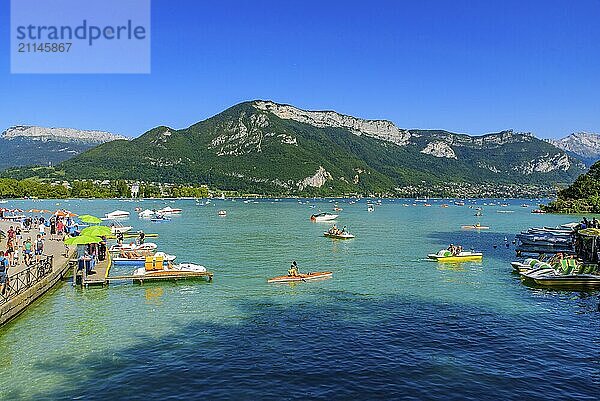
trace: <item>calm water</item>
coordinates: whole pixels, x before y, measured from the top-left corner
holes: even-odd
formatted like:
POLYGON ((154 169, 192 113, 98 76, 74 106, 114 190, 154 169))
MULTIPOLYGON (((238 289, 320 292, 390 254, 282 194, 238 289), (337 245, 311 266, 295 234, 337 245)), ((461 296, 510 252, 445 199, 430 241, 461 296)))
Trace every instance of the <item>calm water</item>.
POLYGON ((103 214, 116 209, 153 208, 177 205, 185 212, 168 223, 155 224, 132 217, 127 224, 161 235, 156 241, 164 252, 176 254, 179 260, 202 263, 215 273, 214 283, 115 284, 109 288, 82 290, 63 284, 0 331, 0 398, 37 400, 47 398, 170 400, 205 399, 474 399, 597 399, 600 391, 600 329, 599 294, 530 289, 510 272, 515 246, 504 246, 505 235, 511 242, 515 233, 534 225, 555 225, 573 220, 567 216, 533 215, 517 201, 509 201, 510 207, 484 206, 484 216, 476 219, 473 208, 453 206, 403 206, 404 200, 388 200, 368 214, 364 200, 352 206, 344 202, 339 225, 346 225, 358 238, 341 243, 320 236, 328 223, 312 223, 307 219, 315 209, 332 210, 328 200, 311 201, 317 209, 293 200, 251 202, 214 201, 212 206, 197 206, 194 201, 153 201, 133 202, 72 200, 68 201, 11 202, 8 207, 37 208, 68 208, 77 213, 103 214), (484 251, 484 262, 445 266, 423 260, 425 256, 453 242, 484 251), (334 279, 296 285, 267 285, 266 278, 284 274, 294 258, 303 271, 333 270, 334 279), (478 233, 460 230, 460 226, 478 221, 492 229, 478 233), (227 218, 217 217, 218 209, 227 209, 227 218), (515 213, 496 213, 508 209, 515 213))

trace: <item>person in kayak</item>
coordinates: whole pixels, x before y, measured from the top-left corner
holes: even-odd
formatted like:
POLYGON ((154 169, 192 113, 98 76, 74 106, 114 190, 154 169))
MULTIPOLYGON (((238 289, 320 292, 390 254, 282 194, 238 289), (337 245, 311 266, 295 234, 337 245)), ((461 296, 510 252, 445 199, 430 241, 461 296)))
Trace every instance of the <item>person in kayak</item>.
POLYGON ((296 277, 300 276, 299 270, 297 265, 296 261, 293 261, 289 270, 288 271, 288 276, 296 277))

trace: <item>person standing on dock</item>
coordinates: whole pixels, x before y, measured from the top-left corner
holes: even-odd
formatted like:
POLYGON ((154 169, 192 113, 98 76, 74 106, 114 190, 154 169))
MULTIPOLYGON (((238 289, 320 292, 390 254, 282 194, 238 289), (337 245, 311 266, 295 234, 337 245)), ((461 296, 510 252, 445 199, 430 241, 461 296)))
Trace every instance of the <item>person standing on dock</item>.
POLYGON ((40 233, 39 235, 38 233, 35 245, 35 252, 36 262, 39 262, 43 253, 44 247, 44 240, 40 233))
POLYGON ((8 274, 9 265, 8 267, 9 262, 8 261, 5 257, 3 251, 0 251, 0 276, 1 294, 4 296, 6 288, 6 285, 8 281, 8 274))

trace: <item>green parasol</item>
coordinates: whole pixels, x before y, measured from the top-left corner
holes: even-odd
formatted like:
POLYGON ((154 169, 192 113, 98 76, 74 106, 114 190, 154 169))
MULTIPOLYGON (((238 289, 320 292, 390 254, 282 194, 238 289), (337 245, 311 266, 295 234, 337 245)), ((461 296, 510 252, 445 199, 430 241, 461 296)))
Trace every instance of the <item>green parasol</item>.
POLYGON ((83 229, 80 234, 82 235, 95 236, 99 236, 99 237, 111 235, 112 231, 110 227, 98 225, 99 226, 90 226, 83 229))
POLYGON ((67 245, 85 245, 89 244, 98 243, 102 241, 101 237, 86 235, 81 235, 73 237, 68 238, 63 242, 67 245))
POLYGON ((90 224, 98 224, 102 222, 102 220, 101 219, 91 215, 83 215, 79 216, 79 218, 82 222, 90 224))

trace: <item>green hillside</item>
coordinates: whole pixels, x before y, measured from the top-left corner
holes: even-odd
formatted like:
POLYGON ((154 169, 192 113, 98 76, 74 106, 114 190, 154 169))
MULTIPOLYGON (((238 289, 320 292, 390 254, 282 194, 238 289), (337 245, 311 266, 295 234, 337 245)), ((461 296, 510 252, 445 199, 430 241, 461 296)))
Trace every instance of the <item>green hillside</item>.
MULTIPOLYGON (((281 118, 273 112, 255 107, 255 101, 236 105, 213 117, 181 130, 160 126, 131 141, 114 141, 99 146, 62 163, 55 169, 12 169, 3 175, 16 178, 36 177, 48 178, 123 179, 194 184, 201 183, 222 189, 261 193, 317 194, 385 192, 399 186, 419 183, 470 182, 551 184, 557 182, 571 182, 584 169, 580 163, 552 145, 525 134, 516 134, 509 131, 478 137, 435 131, 411 130, 409 142, 400 145, 342 126, 303 122, 290 118, 281 118), (421 151, 432 142, 450 147, 454 157, 436 157, 421 151), (308 184, 307 179, 320 172, 324 175, 308 184)), ((325 112, 307 112, 295 109, 317 119, 325 112)), ((341 120, 355 118, 334 114, 341 120)))

